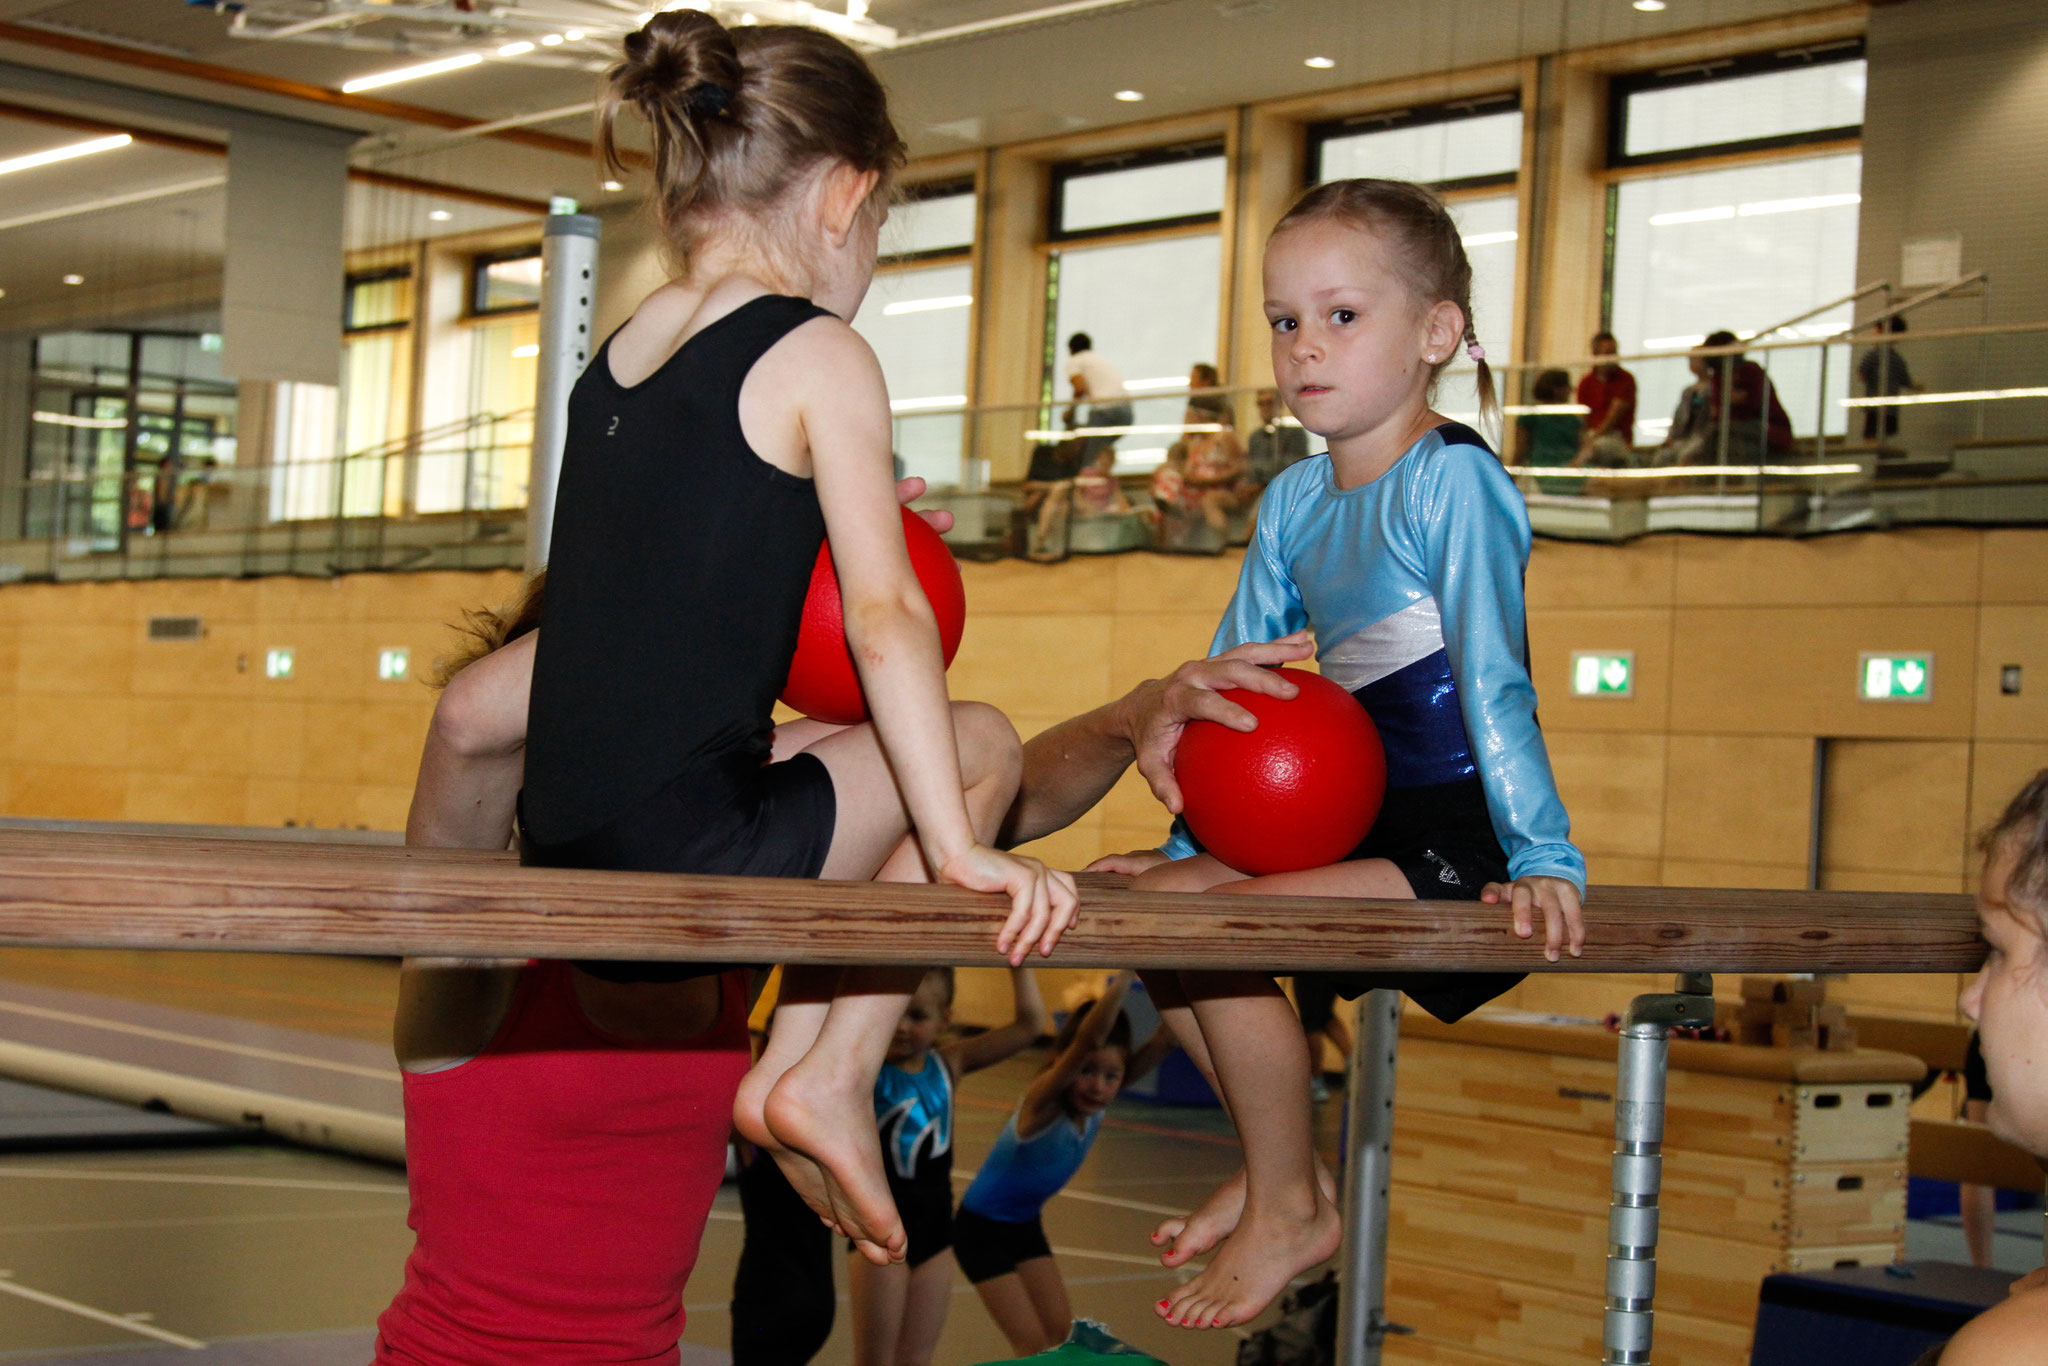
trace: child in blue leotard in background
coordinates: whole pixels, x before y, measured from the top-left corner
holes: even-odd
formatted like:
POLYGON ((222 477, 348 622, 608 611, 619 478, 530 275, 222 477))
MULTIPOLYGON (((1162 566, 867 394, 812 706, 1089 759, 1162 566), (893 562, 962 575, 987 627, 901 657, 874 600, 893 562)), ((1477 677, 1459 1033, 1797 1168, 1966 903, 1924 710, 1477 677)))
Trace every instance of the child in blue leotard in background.
POLYGON ((1069 1015, 1044 1068, 1029 1086, 961 1200, 953 1228, 954 1255, 1019 1358, 1050 1349, 1066 1339, 1072 1320, 1071 1308, 1042 1225, 1041 1209, 1078 1171, 1095 1141, 1105 1110, 1122 1087, 1151 1070, 1172 1042, 1171 1031, 1162 1027, 1134 1053, 1129 1022, 1121 1007, 1135 974, 1127 970, 1114 977, 1101 998, 1069 1015))
MULTIPOLYGON (((1239 583, 1212 650, 1314 628, 1322 672, 1352 690, 1376 721, 1389 759, 1387 800, 1373 829, 1346 861, 1323 868, 1247 880, 1178 833, 1162 852, 1105 861, 1155 890, 1372 897, 1475 899, 1509 906, 1517 934, 1529 936, 1540 911, 1548 956, 1580 949, 1584 860, 1572 843, 1535 718, 1535 696, 1526 665, 1522 582, 1531 536, 1521 497, 1480 435, 1431 409, 1434 381, 1461 349, 1477 362, 1482 414, 1498 412, 1470 312, 1470 269, 1455 223, 1429 191, 1401 182, 1353 179, 1313 188, 1283 218, 1268 241, 1263 278, 1276 379, 1287 406, 1330 450, 1287 469, 1268 486, 1239 583)), ((1240 973, 1145 974, 1155 1001, 1179 992, 1188 1004, 1164 1011, 1193 1058, 1215 1074, 1244 1141, 1245 1172, 1190 1218, 1162 1227, 1170 1266, 1222 1242, 1209 1266, 1157 1307, 1182 1326, 1219 1327, 1247 1322, 1296 1276, 1336 1253, 1341 1227, 1310 1143, 1309 1064, 1301 1029, 1272 979, 1240 973)), ((1426 1006, 1453 1017, 1505 987, 1501 978, 1472 991, 1436 980, 1413 989, 1426 1006)), ((1178 789, 1155 779, 1155 792, 1177 812, 1178 789)))
POLYGON ((904 1262, 879 1266, 857 1253, 848 1258, 855 1366, 930 1366, 946 1318, 953 1237, 953 1135, 956 1084, 967 1075, 1007 1060, 1039 1039, 1050 1024, 1032 971, 1012 968, 1013 1021, 940 1047, 936 1041, 950 1022, 955 986, 954 969, 937 967, 925 975, 896 1026, 874 1087, 873 1102, 890 1192, 908 1235, 904 1262))

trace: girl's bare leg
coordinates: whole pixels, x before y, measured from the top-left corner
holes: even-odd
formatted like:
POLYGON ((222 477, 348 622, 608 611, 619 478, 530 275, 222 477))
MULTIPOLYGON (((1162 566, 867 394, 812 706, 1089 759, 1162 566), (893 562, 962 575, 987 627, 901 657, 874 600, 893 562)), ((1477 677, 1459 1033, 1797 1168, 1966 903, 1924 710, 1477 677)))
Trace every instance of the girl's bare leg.
MULTIPOLYGON (((1172 881, 1161 886, 1149 881, 1145 885, 1160 890, 1203 890, 1228 884, 1232 894, 1331 895, 1411 899, 1414 893, 1397 867, 1383 860, 1367 860, 1251 880, 1206 855, 1156 868, 1145 876, 1163 878, 1173 869, 1172 881)), ((1153 1244, 1164 1248, 1162 1263, 1176 1269, 1217 1245, 1235 1229, 1241 1217, 1245 1198, 1245 1174, 1242 1168, 1191 1214, 1165 1219, 1150 1236, 1153 1244)), ((1176 979, 1155 990, 1148 976, 1147 985, 1165 1018, 1176 1030, 1192 1060, 1222 1094, 1203 1042, 1200 1055, 1186 1042, 1190 1034, 1199 1039, 1200 1029, 1176 979), (1171 1007, 1160 998, 1171 998, 1171 1007)), ((1337 1181, 1318 1153, 1316 1161, 1317 1184, 1334 1206, 1338 1196, 1337 1181)), ((1174 980, 1179 974, 1159 974, 1174 980)))
POLYGON ((912 1274, 911 1268, 900 1264, 875 1265, 857 1255, 849 1257, 848 1266, 854 1366, 894 1366, 912 1274))
MULTIPOLYGON (((850 1236, 864 1256, 877 1263, 901 1259, 905 1234, 888 1189, 872 1107, 872 1088, 896 1024, 925 969, 864 968, 845 971, 811 1038, 794 1029, 787 1048, 797 1057, 781 1073, 744 1088, 734 1118, 744 1134, 755 1125, 801 1195, 805 1192, 801 1164, 790 1160, 792 1150, 815 1162, 822 1172, 827 1207, 818 1212, 850 1236)), ((870 878, 885 871, 891 881, 929 881, 922 859, 900 848, 909 827, 900 797, 875 731, 865 725, 827 736, 809 749, 831 770, 837 803, 834 839, 821 876, 830 879, 870 878)), ((1021 772, 1021 745, 1002 713, 980 704, 954 703, 953 710, 968 814, 980 840, 992 840, 1015 795, 1021 772)))
POLYGON ((1074 1318, 1065 1285, 1053 1257, 1038 1257, 1019 1262, 1015 1272, 1028 1294, 1039 1323, 1041 1350, 1050 1350, 1067 1340, 1074 1318))
POLYGON ((951 1298, 950 1277, 954 1261, 951 1251, 938 1254, 911 1270, 893 1366, 931 1366, 946 1320, 951 1298))
POLYGON ((1044 1338, 1042 1326, 1034 1299, 1017 1272, 1011 1272, 976 1284, 975 1288, 985 1307, 1016 1357, 1028 1357, 1057 1344, 1044 1338))

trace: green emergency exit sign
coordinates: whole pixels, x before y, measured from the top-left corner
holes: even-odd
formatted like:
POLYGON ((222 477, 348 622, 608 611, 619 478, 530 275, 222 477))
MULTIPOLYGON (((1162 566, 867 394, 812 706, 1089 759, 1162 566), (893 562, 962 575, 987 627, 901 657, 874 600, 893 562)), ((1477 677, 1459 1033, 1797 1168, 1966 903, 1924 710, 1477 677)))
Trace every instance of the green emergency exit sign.
POLYGON ((1577 697, 1625 698, 1632 695, 1633 679, 1633 651, 1574 651, 1571 657, 1571 694, 1577 697))
POLYGON ((1927 702, 1931 700, 1932 654, 1888 654, 1865 652, 1859 658, 1859 695, 1862 700, 1883 701, 1927 702))

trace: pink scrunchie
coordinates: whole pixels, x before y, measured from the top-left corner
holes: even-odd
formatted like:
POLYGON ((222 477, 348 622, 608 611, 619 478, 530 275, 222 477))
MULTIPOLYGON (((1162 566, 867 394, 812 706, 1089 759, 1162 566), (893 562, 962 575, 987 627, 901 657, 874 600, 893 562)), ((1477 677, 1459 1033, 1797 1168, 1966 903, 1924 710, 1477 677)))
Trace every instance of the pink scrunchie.
POLYGON ((1477 341, 1467 344, 1466 351, 1468 358, 1475 362, 1483 361, 1485 357, 1485 350, 1477 341))

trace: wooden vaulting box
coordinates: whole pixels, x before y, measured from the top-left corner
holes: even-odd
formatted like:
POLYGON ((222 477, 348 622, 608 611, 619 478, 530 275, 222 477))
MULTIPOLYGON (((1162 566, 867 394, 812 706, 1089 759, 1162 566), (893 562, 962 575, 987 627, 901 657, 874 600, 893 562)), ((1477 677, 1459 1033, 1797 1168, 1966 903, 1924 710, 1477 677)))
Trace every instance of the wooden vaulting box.
MULTIPOLYGON (((1396 1093, 1387 1314, 1416 1332, 1387 1340, 1389 1362, 1578 1364, 1600 1359, 1617 1039, 1606 1030, 1499 1011, 1447 1027, 1411 1009, 1404 1018, 1396 1093)), ((1827 1052, 1673 1040, 1670 1048, 1655 1327, 1655 1358, 1666 1366, 1740 1366, 1747 1361, 1760 1281, 1772 1272, 1892 1262, 1903 1255, 1909 1091, 1924 1065, 1906 1055, 1873 1051, 1827 1052)))

